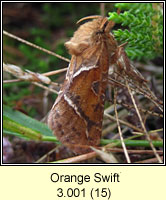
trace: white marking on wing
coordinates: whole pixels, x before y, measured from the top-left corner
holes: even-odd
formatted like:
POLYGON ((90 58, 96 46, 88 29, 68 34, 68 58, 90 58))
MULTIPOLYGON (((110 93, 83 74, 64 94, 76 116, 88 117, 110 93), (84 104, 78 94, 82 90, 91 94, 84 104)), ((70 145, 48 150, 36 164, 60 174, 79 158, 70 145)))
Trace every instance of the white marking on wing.
POLYGON ((99 68, 98 67, 97 65, 88 66, 88 67, 83 65, 73 76, 73 78, 77 76, 82 72, 84 71, 88 71, 95 68, 99 68))
MULTIPOLYGON (((65 93, 64 95, 64 99, 68 104, 68 105, 72 107, 79 116, 80 117, 84 120, 84 121, 87 126, 87 123, 85 119, 83 118, 82 117, 79 111, 78 110, 77 106, 74 104, 70 98, 69 99, 65 93)), ((89 136, 88 131, 86 128, 86 135, 88 139, 88 134, 89 136)))

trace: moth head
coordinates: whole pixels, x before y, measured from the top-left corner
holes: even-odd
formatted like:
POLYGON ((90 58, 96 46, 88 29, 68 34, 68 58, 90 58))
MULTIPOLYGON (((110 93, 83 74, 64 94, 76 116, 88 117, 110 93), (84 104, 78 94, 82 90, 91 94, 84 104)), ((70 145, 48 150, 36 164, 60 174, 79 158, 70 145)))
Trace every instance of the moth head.
POLYGON ((91 19, 95 19, 92 21, 87 22, 80 26, 76 32, 75 32, 73 37, 67 42, 66 41, 65 45, 69 51, 70 54, 73 55, 78 55, 82 53, 83 53, 84 50, 93 45, 99 44, 99 43, 103 41, 101 39, 104 35, 104 33, 108 34, 113 25, 111 21, 107 21, 109 20, 105 17, 104 17, 96 15, 95 16, 91 16, 85 17, 81 19, 77 22, 77 24, 83 21, 91 19))

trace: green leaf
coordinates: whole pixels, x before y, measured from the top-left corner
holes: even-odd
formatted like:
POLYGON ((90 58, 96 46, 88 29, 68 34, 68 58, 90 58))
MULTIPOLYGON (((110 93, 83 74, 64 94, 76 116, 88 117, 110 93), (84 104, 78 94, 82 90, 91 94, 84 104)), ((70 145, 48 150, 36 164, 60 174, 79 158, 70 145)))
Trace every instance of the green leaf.
POLYGON ((24 114, 9 107, 4 105, 3 108, 3 133, 6 134, 15 136, 28 140, 32 140, 47 141, 54 142, 58 144, 60 144, 60 143, 55 136, 52 135, 52 131, 48 128, 48 126, 32 118, 27 116, 24 114))
MULTIPOLYGON (((46 136, 52 136, 52 132, 48 127, 47 125, 36 120, 18 111, 14 110, 13 109, 9 107, 4 105, 3 108, 3 118, 7 120, 9 120, 15 123, 15 125, 18 124, 24 127, 31 129, 31 130, 39 133, 46 136)), ((8 129, 9 129, 9 127, 5 128, 8 129)), ((9 121, 8 123, 10 124, 9 121)))
POLYGON ((20 134, 16 132, 9 131, 4 128, 3 129, 3 133, 5 134, 14 136, 19 137, 25 140, 31 140, 29 138, 20 134))

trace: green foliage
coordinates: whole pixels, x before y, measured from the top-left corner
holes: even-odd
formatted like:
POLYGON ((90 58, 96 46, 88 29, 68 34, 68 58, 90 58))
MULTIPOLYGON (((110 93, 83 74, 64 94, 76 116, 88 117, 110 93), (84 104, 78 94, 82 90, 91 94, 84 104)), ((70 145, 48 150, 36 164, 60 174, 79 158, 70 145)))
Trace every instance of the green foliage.
MULTIPOLYGON (((149 141, 145 140, 133 140, 125 139, 124 141, 126 146, 135 147, 149 147, 150 145, 149 146, 149 141)), ((103 145, 107 145, 113 143, 115 144, 115 146, 119 147, 123 146, 122 145, 120 140, 106 139, 101 139, 101 142, 99 142, 103 145)), ((163 147, 163 142, 161 141, 152 141, 153 145, 156 147, 163 147)))
POLYGON ((30 90, 26 89, 29 87, 30 83, 26 82, 15 82, 17 83, 12 84, 14 83, 3 84, 3 103, 10 106, 15 106, 17 101, 21 99, 23 97, 27 96, 31 94, 30 90), (22 88, 21 90, 19 89, 22 88))
POLYGON ((125 50, 127 54, 131 59, 144 60, 149 60, 154 58, 158 56, 162 56, 163 52, 163 20, 162 9, 158 3, 115 3, 115 7, 125 12, 119 14, 119 15, 115 12, 109 12, 109 20, 113 20, 115 23, 120 24, 125 27, 128 26, 129 29, 123 29, 125 30, 119 29, 113 31, 116 39, 122 43, 128 42, 125 50))
MULTIPOLYGON (((16 136, 27 140, 50 141, 58 144, 60 143, 56 138, 56 137, 52 135, 52 131, 48 128, 48 126, 24 114, 18 111, 14 110, 7 106, 3 106, 3 133, 9 135, 16 136)), ((128 146, 142 146, 149 147, 149 142, 145 140, 127 140, 129 139, 125 140, 125 144, 128 146)), ((114 143, 115 146, 121 146, 121 141, 119 140, 115 140, 109 139, 111 140, 106 139, 102 139, 101 142, 102 145, 111 144, 109 143, 114 143)), ((154 140, 153 145, 157 147, 162 147, 164 142, 160 141, 155 141, 154 140)))
POLYGON ((4 105, 3 108, 3 128, 5 133, 12 135, 16 135, 20 137, 24 137, 24 139, 30 139, 39 140, 43 140, 43 137, 47 137, 47 136, 51 137, 51 136, 55 138, 52 134, 52 132, 48 127, 48 126, 26 115, 9 107, 4 105))
POLYGON ((74 5, 71 3, 66 3, 66 5, 63 3, 53 4, 49 3, 45 3, 42 8, 45 13, 45 15, 43 17, 43 21, 47 24, 48 28, 56 27, 60 27, 64 26, 66 19, 65 17, 61 17, 64 16, 69 13, 72 13, 74 9, 74 5))
MULTIPOLYGON (((29 46, 28 45, 20 44, 19 47, 19 49, 24 55, 27 59, 28 62, 27 62, 26 66, 29 70, 36 71, 37 68, 37 71, 40 71, 40 73, 43 73, 50 70, 49 65, 50 65, 50 61, 48 58, 47 60, 48 56, 43 52, 29 46)), ((47 49, 49 49, 49 45, 46 42, 46 38, 49 37, 50 37, 50 32, 42 29, 36 28, 32 28, 30 31, 30 36, 31 34, 33 38, 32 42, 37 45, 47 49)), ((54 57, 54 60, 58 59, 54 57)))

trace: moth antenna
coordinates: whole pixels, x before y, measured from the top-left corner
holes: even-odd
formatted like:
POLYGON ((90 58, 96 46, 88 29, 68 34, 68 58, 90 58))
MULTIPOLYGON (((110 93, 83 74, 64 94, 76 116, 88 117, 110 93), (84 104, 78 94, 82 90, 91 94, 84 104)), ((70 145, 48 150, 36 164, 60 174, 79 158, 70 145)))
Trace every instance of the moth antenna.
POLYGON ((117 10, 117 14, 119 15, 121 11, 119 7, 117 10))
POLYGON ((129 43, 127 42, 124 43, 118 46, 119 47, 124 47, 129 43))
MULTIPOLYGON (((108 32, 114 27, 115 23, 116 22, 110 21, 109 21, 106 28, 105 27, 105 32, 108 32)), ((119 15, 121 11, 118 7, 117 12, 118 16, 119 15)))
POLYGON ((107 17, 103 18, 103 19, 102 23, 100 27, 101 31, 108 32, 110 32, 111 28, 112 29, 115 24, 113 21, 109 21, 107 17))
POLYGON ((110 21, 108 21, 108 23, 105 29, 105 32, 108 32, 114 27, 115 23, 116 22, 110 21))
POLYGON ((91 15, 93 16, 89 16, 82 18, 78 21, 77 21, 76 25, 77 24, 85 20, 90 19, 96 19, 102 16, 98 15, 91 15))

